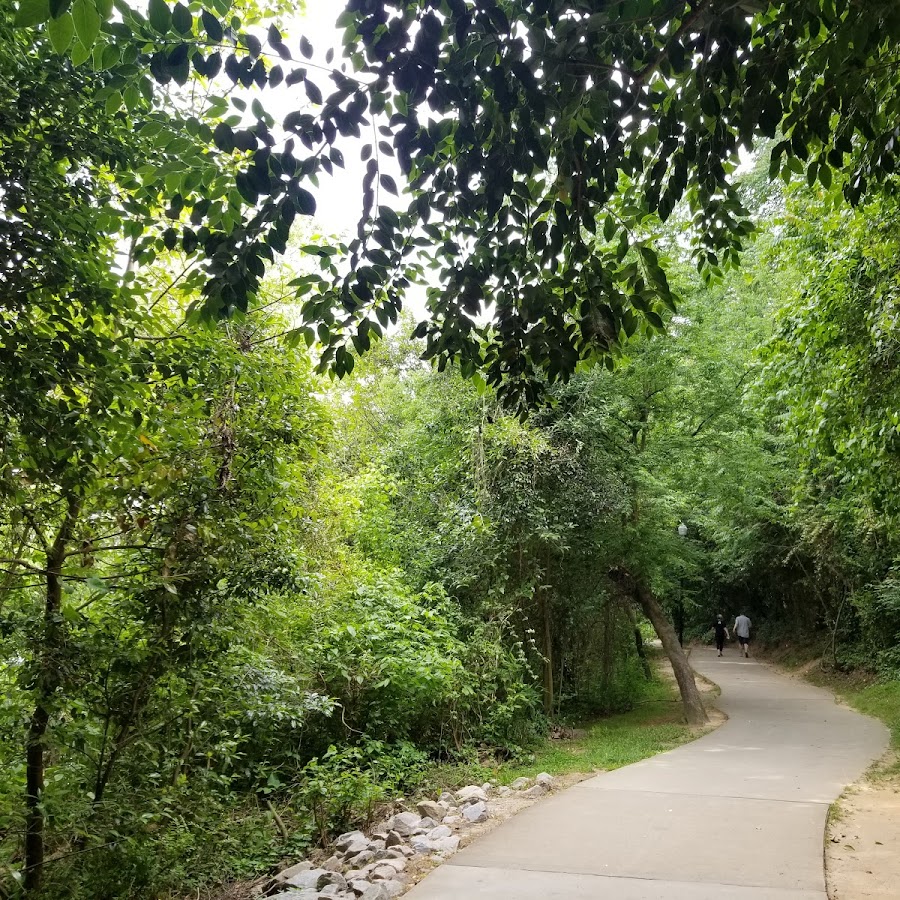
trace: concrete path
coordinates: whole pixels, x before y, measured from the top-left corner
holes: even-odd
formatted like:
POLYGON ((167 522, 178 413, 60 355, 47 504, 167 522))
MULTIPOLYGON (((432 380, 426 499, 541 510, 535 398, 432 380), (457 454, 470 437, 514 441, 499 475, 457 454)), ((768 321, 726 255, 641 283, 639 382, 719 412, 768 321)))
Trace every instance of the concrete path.
POLYGON ((729 715, 729 721, 702 739, 651 759, 589 779, 524 811, 453 857, 405 896, 411 900, 455 900, 476 897, 486 900, 724 900, 826 900, 823 866, 823 836, 829 804, 887 748, 888 731, 878 722, 838 706, 830 693, 781 675, 752 660, 742 660, 733 648, 720 660, 712 650, 694 650, 693 666, 723 689, 717 706, 729 715))

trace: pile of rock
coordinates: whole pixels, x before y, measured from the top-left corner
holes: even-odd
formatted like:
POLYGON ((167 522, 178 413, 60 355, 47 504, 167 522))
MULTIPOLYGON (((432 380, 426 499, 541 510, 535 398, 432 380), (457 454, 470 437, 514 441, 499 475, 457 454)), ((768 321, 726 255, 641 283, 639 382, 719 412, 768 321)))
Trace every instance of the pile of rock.
POLYGON ((519 778, 508 787, 496 788, 490 783, 465 787, 455 793, 444 793, 436 800, 422 800, 416 806, 416 812, 406 811, 396 813, 368 836, 359 830, 341 835, 334 844, 334 854, 319 866, 303 861, 279 873, 272 881, 267 892, 277 900, 390 900, 407 890, 406 868, 410 858, 427 854, 438 862, 458 849, 460 840, 459 832, 469 826, 484 822, 492 815, 488 803, 492 796, 503 798, 513 796, 536 799, 552 788, 553 778, 545 772, 533 779, 519 778))

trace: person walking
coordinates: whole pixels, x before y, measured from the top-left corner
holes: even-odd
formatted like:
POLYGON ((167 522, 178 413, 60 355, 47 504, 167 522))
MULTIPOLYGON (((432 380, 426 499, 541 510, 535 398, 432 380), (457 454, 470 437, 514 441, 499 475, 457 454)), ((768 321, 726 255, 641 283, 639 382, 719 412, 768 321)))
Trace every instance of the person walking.
POLYGON ((718 614, 714 625, 716 645, 719 657, 723 657, 723 652, 726 640, 730 639, 729 633, 724 621, 723 615, 718 614))
POLYGON ((733 630, 740 644, 741 651, 743 652, 745 658, 749 658, 749 650, 752 621, 744 614, 742 613, 736 617, 733 630))

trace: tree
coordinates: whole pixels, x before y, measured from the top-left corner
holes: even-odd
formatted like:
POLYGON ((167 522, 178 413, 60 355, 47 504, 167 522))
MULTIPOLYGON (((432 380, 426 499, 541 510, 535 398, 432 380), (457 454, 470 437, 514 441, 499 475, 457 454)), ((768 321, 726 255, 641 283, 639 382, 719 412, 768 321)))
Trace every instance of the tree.
MULTIPOLYGON (((653 219, 665 220, 682 204, 692 218, 692 258, 706 278, 734 265, 752 228, 733 181, 738 149, 777 135, 770 173, 801 174, 829 188, 836 170, 851 201, 892 177, 895 157, 894 114, 900 98, 894 52, 900 32, 900 14, 892 0, 848 4, 705 0, 633 0, 607 8, 563 0, 525 2, 408 1, 400 9, 379 0, 351 0, 341 18, 351 73, 335 68, 329 75, 337 90, 325 97, 304 63, 286 72, 269 58, 293 56, 277 27, 262 37, 221 22, 222 9, 195 13, 155 2, 149 19, 121 5, 121 21, 85 0, 88 15, 70 52, 75 63, 97 55, 124 98, 140 83, 155 98, 148 75, 161 84, 187 82, 192 67, 205 78, 222 70, 235 85, 302 84, 317 113, 300 104, 282 123, 290 140, 279 150, 264 105, 254 104, 255 125, 236 129, 215 99, 212 119, 156 141, 168 153, 193 148, 189 166, 137 189, 137 197, 169 201, 176 229, 137 237, 143 253, 161 239, 206 262, 205 309, 213 315, 248 306, 271 254, 282 252, 293 217, 314 210, 314 196, 302 185, 343 160, 339 144, 371 127, 382 139, 365 144, 364 214, 356 241, 320 254, 324 272, 297 280, 306 322, 297 333, 324 345, 320 363, 342 375, 353 365, 348 343, 363 351, 399 311, 406 288, 421 276, 423 256, 435 266, 439 283, 430 300, 431 319, 418 325, 428 355, 443 364, 457 359, 467 377, 479 368, 510 398, 536 399, 543 381, 569 377, 585 357, 607 354, 642 323, 658 330, 674 296, 654 248, 653 219), (398 188, 378 164, 382 154, 396 154, 413 196, 405 214, 377 201, 398 188), (232 163, 233 177, 204 178, 206 166, 232 163), (492 327, 478 325, 478 315, 492 309, 492 327), (308 150, 306 157, 294 157, 295 140, 308 150)), ((17 17, 22 26, 46 21, 56 37, 70 13, 37 0, 22 0, 17 17)))

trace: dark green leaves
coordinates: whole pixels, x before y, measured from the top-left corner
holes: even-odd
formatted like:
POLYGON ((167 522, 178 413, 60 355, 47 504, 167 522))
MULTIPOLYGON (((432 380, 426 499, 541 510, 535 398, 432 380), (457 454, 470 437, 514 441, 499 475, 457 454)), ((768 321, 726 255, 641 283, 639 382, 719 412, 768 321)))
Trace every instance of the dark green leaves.
POLYGON ((210 40, 214 43, 220 43, 224 37, 224 31, 218 19, 211 13, 205 9, 201 13, 201 20, 205 31, 210 40))
POLYGON ((177 2, 172 12, 172 23, 176 31, 183 35, 187 35, 192 32, 193 24, 193 17, 186 6, 182 2, 177 2))
POLYGON ((170 9, 165 0, 149 0, 148 7, 148 19, 153 28, 160 34, 165 34, 169 32, 172 22, 172 17, 170 9))

